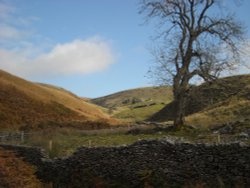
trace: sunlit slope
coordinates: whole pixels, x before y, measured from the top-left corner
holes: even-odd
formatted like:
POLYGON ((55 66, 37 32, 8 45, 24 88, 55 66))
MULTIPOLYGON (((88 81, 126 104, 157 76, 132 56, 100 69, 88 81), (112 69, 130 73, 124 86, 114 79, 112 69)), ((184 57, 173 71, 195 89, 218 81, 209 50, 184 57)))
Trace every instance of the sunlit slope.
POLYGON ((81 114, 90 118, 108 118, 109 116, 102 111, 99 106, 86 102, 87 101, 66 90, 65 89, 50 85, 44 84, 37 84, 49 93, 48 98, 51 97, 50 101, 51 100, 56 100, 65 106, 81 114))
POLYGON ((73 94, 72 93, 61 88, 44 84, 38 84, 30 82, 0 70, 0 128, 10 128, 31 127, 36 128, 35 126, 43 122, 49 122, 53 121, 61 123, 76 121, 78 122, 85 121, 103 121, 107 122, 112 121, 100 108, 93 104, 91 104, 73 94))
POLYGON ((117 118, 124 119, 132 121, 140 121, 144 120, 148 118, 161 109, 168 103, 172 100, 172 93, 171 88, 166 86, 160 87, 149 87, 127 90, 109 95, 107 96, 90 100, 94 103, 109 109, 110 114, 117 118))

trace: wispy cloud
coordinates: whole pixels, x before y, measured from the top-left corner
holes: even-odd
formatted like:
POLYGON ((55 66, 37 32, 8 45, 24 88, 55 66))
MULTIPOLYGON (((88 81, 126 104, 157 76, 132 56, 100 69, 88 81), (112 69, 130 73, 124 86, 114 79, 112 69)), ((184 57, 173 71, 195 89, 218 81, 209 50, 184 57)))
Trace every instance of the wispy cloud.
MULTIPOLYGON (((249 74, 250 72, 250 40, 245 40, 245 41, 240 43, 238 46, 240 58, 240 61, 235 62, 231 69, 227 69, 221 72, 220 76, 223 77, 229 76, 232 75, 245 74, 249 74)), ((225 48, 223 49, 226 56, 227 55, 233 55, 231 51, 230 51, 225 48)))
POLYGON ((242 59, 244 63, 245 68, 248 69, 248 74, 250 70, 250 40, 248 40, 242 45, 241 49, 242 53, 242 59))
POLYGON ((11 14, 12 13, 14 12, 14 8, 13 7, 2 2, 0 2, 0 19, 1 21, 9 19, 11 14))
POLYGON ((24 37, 25 33, 12 26, 5 24, 0 24, 0 39, 3 41, 9 40, 13 40, 22 39, 20 38, 24 37))
POLYGON ((30 29, 31 23, 35 21, 35 17, 26 17, 24 18, 17 14, 17 12, 16 8, 6 3, 0 1, 0 47, 3 48, 16 48, 20 46, 23 42, 27 40, 28 40, 30 36, 31 38, 33 33, 31 27, 30 29))

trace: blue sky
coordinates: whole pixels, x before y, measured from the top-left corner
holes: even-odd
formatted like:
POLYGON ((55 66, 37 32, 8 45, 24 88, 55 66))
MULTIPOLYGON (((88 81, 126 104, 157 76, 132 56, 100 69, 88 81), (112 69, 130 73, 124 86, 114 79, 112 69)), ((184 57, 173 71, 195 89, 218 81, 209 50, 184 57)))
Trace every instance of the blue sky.
MULTIPOLYGON (((153 82, 145 77, 148 70, 152 62, 152 58, 148 50, 151 45, 150 37, 154 34, 155 28, 151 25, 143 25, 143 16, 138 14, 138 0, 0 0, 0 68, 29 80, 37 82, 49 83, 63 87, 75 93, 80 96, 89 97, 98 97, 122 90, 139 87, 149 86, 153 82)), ((231 9, 235 11, 237 17, 250 29, 250 1, 246 0, 241 7, 236 4, 230 4, 231 9)), ((250 38, 249 30, 246 37, 250 38)))

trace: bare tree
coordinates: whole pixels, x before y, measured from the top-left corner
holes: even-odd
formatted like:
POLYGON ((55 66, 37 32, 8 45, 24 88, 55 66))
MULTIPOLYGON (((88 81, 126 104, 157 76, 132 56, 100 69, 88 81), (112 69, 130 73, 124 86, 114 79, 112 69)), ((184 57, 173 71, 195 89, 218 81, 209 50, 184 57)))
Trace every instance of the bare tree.
POLYGON ((187 94, 190 88, 190 80, 198 76, 206 81, 210 81, 218 77, 221 71, 234 68, 235 65, 240 62, 238 45, 239 41, 243 40, 244 29, 240 23, 235 21, 234 16, 229 14, 225 15, 226 10, 221 13, 218 4, 223 0, 142 0, 141 13, 146 15, 147 20, 154 20, 158 21, 157 29, 161 30, 157 40, 159 48, 154 50, 157 63, 156 70, 158 71, 157 75, 165 81, 171 82, 173 86, 174 100, 176 111, 175 110, 174 124, 176 127, 184 125, 185 111, 185 103, 187 94))

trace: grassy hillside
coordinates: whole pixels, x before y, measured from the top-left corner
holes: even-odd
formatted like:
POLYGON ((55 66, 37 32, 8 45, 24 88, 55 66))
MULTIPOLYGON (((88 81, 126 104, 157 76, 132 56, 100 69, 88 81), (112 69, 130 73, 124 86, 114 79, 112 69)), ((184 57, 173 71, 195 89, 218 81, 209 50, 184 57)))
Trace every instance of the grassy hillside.
MULTIPOLYGON (((229 122, 238 121, 245 119, 250 118, 250 75, 241 75, 239 76, 234 76, 216 80, 212 83, 205 83, 199 86, 192 88, 187 101, 186 114, 188 115, 187 119, 187 123, 192 125, 206 127, 229 122)), ((173 119, 174 106, 175 106, 173 102, 166 106, 152 117, 151 120, 162 121, 167 121, 173 119)))
POLYGON ((213 107, 212 106, 207 109, 203 110, 200 112, 187 116, 186 121, 187 119, 187 124, 189 124, 195 127, 200 128, 213 128, 220 125, 235 122, 243 122, 249 124, 250 124, 250 100, 244 100, 241 99, 236 101, 234 100, 228 100, 224 103, 225 104, 221 103, 213 107))
POLYGON ((163 87, 150 87, 140 88, 128 90, 123 91, 106 96, 100 98, 92 99, 92 102, 101 106, 108 108, 126 106, 131 105, 142 102, 167 102, 172 99, 172 94, 170 88, 166 86, 161 86, 163 87))
POLYGON ((139 121, 144 120, 148 118, 155 113, 164 107, 168 103, 172 100, 172 93, 171 88, 164 86, 160 87, 148 87, 128 90, 120 92, 114 94, 99 98, 94 99, 90 100, 95 104, 99 105, 108 109, 108 111, 112 116, 117 118, 124 119, 132 121, 139 121))
POLYGON ((61 88, 43 84, 38 84, 27 81, 0 70, 0 129, 17 129, 24 128, 28 129, 33 128, 43 128, 52 125, 54 121, 62 126, 76 121, 78 128, 85 127, 80 124, 89 121, 93 122, 98 121, 107 123, 112 122, 108 115, 103 112, 100 108, 93 104, 91 104, 69 92, 61 88))

